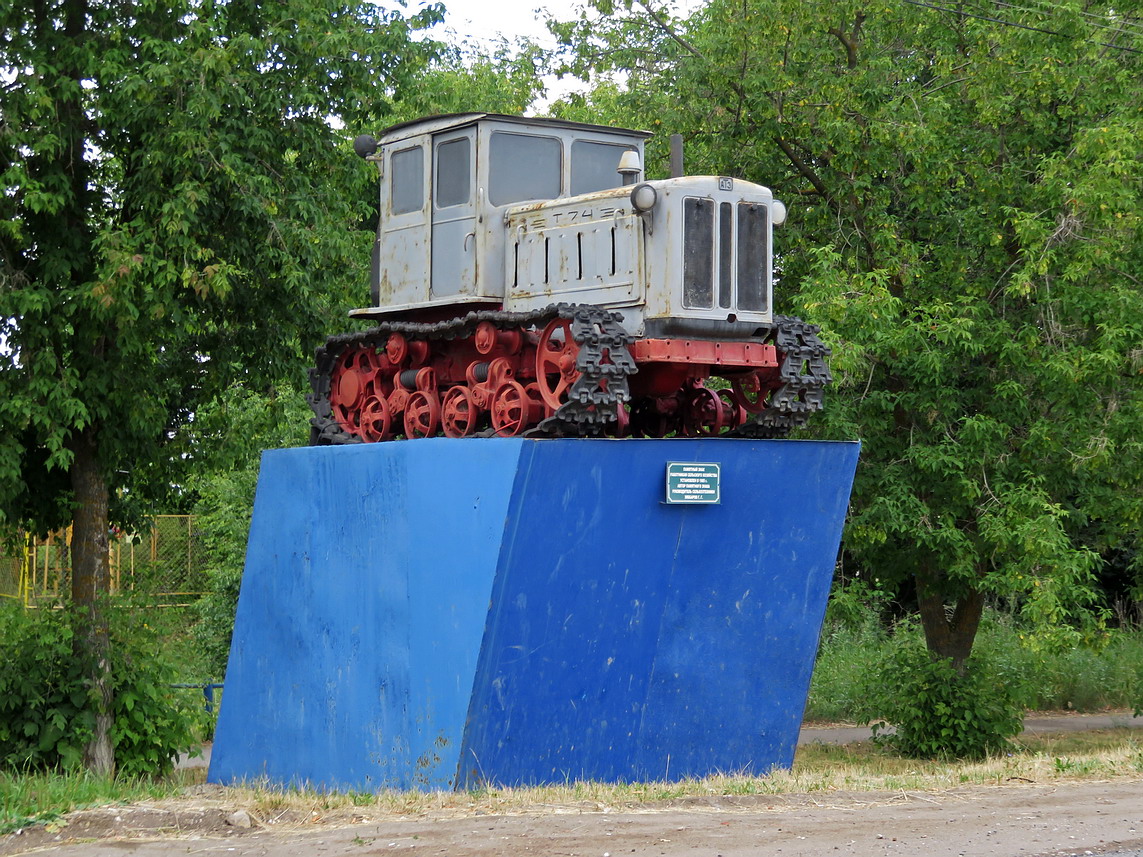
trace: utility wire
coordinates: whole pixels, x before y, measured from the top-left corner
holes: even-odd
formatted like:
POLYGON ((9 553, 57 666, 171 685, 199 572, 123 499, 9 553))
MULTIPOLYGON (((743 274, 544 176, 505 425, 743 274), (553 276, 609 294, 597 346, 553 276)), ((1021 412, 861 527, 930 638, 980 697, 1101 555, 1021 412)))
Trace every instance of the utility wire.
MULTIPOLYGON (((1118 25, 1112 21, 1107 16, 1080 10, 1069 10, 1057 3, 1048 2, 1048 0, 1039 0, 1039 5, 1055 11, 1075 12, 1084 17, 1103 23, 1095 29, 1126 32, 1138 36, 1143 36, 1143 29, 1134 29, 1133 26, 1138 26, 1140 22, 1124 17, 1118 25)), ((1044 8, 1024 7, 1001 0, 993 0, 997 5, 1020 11, 1044 14, 1044 8)))
MULTIPOLYGON (((1126 19, 1118 24, 1111 22, 1104 16, 1080 11, 1080 15, 1103 23, 1092 25, 1095 30, 1105 32, 1122 33, 1139 38, 1143 38, 1143 30, 1131 28, 1133 23, 1126 19)), ((1022 6, 1000 0, 994 0, 995 5, 1019 12, 1044 15, 1049 14, 1045 9, 1033 7, 1022 6)), ((1061 11, 1069 11, 1058 5, 1059 4, 1047 4, 1050 9, 1061 11)))
MULTIPOLYGON (((902 0, 907 4, 922 7, 966 17, 997 23, 1003 25, 1050 35, 1062 38, 1070 38, 1060 32, 998 18, 923 2, 919 0, 902 0)), ((1098 42, 1100 46, 1106 47, 1130 53, 1143 54, 1143 50, 1110 43, 1098 42)))

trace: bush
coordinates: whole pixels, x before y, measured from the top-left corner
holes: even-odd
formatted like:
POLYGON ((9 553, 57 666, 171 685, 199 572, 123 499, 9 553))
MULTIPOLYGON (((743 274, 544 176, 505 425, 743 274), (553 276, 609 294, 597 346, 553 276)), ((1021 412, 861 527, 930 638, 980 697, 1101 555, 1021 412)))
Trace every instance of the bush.
POLYGON ((866 723, 882 717, 896 728, 895 734, 882 736, 874 726, 876 738, 906 756, 921 758, 980 758, 1007 749, 1008 740, 1022 731, 1021 692, 1004 679, 1001 671, 986 655, 969 658, 963 675, 957 673, 950 660, 934 658, 914 635, 901 638, 875 670, 875 683, 867 699, 866 723))
MULTIPOLYGON (((0 766, 22 770, 75 769, 81 765, 83 749, 93 733, 95 699, 86 679, 87 669, 76 653, 75 642, 83 628, 83 618, 72 608, 25 610, 17 604, 0 604, 0 661, 6 666, 0 673, 0 766)), ((114 697, 112 738, 119 772, 125 776, 168 774, 178 755, 195 745, 195 731, 200 715, 192 700, 177 695, 170 689, 175 673, 162 656, 162 644, 154 632, 132 619, 130 611, 108 609, 111 644, 111 680, 114 697)))

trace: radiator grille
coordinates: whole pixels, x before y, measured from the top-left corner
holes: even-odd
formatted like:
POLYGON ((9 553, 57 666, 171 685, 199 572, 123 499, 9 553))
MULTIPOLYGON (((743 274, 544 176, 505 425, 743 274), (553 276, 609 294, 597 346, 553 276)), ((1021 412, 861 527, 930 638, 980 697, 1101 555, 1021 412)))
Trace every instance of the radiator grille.
POLYGON ((769 244, 768 209, 764 204, 744 202, 734 205, 728 202, 716 203, 710 199, 690 197, 684 200, 683 263, 683 298, 685 307, 697 309, 712 309, 717 305, 721 309, 765 312, 769 310, 768 279, 769 244))
POLYGON ((683 265, 683 297, 685 306, 696 308, 713 308, 714 234, 714 203, 710 200, 691 197, 684 200, 683 265))

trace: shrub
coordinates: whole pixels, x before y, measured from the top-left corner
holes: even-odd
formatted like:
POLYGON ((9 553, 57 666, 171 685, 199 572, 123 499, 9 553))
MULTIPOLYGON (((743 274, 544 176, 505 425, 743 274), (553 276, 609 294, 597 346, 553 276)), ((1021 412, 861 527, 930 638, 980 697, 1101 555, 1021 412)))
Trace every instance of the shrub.
POLYGON ((896 728, 895 735, 878 734, 877 738, 904 755, 921 758, 979 758, 1007 749, 1009 739, 1022 731, 1022 713, 1018 689, 1014 692, 990 659, 978 656, 968 659, 963 674, 958 674, 950 660, 934 658, 914 634, 899 640, 875 671, 875 684, 869 695, 865 723, 881 716, 896 728))
MULTIPOLYGON (((86 678, 87 670, 76 654, 74 643, 82 629, 83 618, 69 606, 26 611, 18 605, 0 605, 0 661, 6 665, 0 673, 0 766, 24 770, 75 769, 81 764, 83 749, 93 732, 95 700, 86 678)), ((169 773, 178 754, 193 747, 199 714, 192 700, 174 693, 169 686, 174 682, 174 671, 161 655, 162 647, 156 633, 133 619, 131 611, 108 609, 114 722, 112 734, 118 770, 125 776, 169 773)))

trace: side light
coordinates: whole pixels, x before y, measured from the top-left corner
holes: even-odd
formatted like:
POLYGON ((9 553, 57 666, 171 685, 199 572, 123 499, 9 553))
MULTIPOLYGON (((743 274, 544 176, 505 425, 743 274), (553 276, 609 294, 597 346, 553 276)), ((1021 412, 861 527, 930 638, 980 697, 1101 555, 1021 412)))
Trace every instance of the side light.
POLYGON ((771 213, 771 220, 773 225, 782 225, 785 221, 787 217, 787 210, 785 205, 781 202, 777 200, 773 200, 770 207, 771 213))
POLYGON ((356 137, 353 144, 354 151, 360 157, 364 159, 376 153, 379 147, 377 140, 371 136, 362 134, 356 137))

